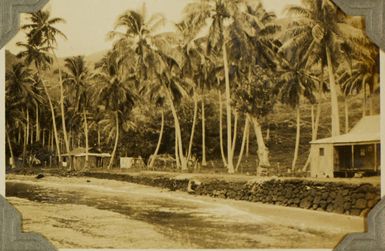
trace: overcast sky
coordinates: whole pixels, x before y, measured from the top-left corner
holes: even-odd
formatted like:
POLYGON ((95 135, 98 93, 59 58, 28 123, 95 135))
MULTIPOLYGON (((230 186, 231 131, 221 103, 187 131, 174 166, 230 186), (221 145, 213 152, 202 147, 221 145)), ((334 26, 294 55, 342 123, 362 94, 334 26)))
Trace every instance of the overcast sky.
MULTIPOLYGON (((51 0, 45 8, 50 9, 52 16, 64 18, 67 23, 56 26, 66 34, 69 40, 58 40, 57 56, 62 57, 67 57, 77 55, 87 55, 111 48, 111 42, 106 39, 106 34, 113 29, 114 22, 118 16, 128 9, 138 10, 145 2, 149 16, 153 13, 162 13, 169 21, 176 22, 180 20, 182 11, 185 5, 192 0, 51 0)), ((279 17, 287 4, 299 4, 301 0, 262 0, 267 11, 274 11, 279 17)), ((7 46, 7 49, 14 53, 19 52, 15 42, 24 40, 24 35, 20 32, 7 46)), ((26 22, 23 17, 21 23, 26 22)))

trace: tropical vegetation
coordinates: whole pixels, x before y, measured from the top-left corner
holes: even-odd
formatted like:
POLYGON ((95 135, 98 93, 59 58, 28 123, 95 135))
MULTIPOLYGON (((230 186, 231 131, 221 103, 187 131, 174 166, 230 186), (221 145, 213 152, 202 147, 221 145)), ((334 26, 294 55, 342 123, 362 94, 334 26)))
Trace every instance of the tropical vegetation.
POLYGON ((249 171, 261 175, 267 169, 281 168, 292 173, 306 172, 311 153, 309 141, 322 137, 340 135, 340 120, 344 117, 346 133, 353 120, 376 112, 375 98, 379 91, 379 62, 378 49, 369 40, 363 30, 363 20, 346 16, 329 0, 303 0, 301 5, 287 7, 284 18, 278 18, 274 13, 266 11, 260 1, 234 0, 195 0, 186 5, 181 19, 170 32, 162 29, 168 21, 162 14, 148 15, 145 6, 139 10, 128 10, 117 17, 116 25, 107 36, 114 46, 96 61, 89 61, 87 56, 82 55, 61 59, 56 56, 57 37, 67 38, 56 26, 65 19, 50 16, 50 11, 44 10, 29 14, 29 22, 22 27, 27 39, 18 43, 21 52, 15 57, 8 51, 6 82, 6 119, 7 153, 10 158, 10 166, 15 168, 18 158, 24 165, 63 166, 65 156, 78 147, 86 148, 85 168, 94 168, 87 163, 90 149, 111 153, 108 169, 119 166, 119 157, 129 156, 142 157, 149 169, 155 168, 159 155, 172 156, 176 170, 186 171, 196 169, 220 169, 229 173, 249 171), (351 111, 353 107, 362 107, 359 116, 351 111), (344 115, 339 109, 344 104, 344 115))

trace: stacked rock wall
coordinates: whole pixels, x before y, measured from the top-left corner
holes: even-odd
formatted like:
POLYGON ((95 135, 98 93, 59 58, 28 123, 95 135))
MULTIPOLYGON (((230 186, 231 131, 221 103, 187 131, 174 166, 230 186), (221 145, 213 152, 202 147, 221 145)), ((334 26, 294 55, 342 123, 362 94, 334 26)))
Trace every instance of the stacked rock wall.
POLYGON ((369 210, 380 200, 380 188, 369 184, 355 184, 328 182, 316 182, 304 180, 289 180, 271 180, 263 182, 240 183, 227 183, 219 181, 206 184, 204 183, 197 187, 194 192, 201 195, 208 195, 214 197, 226 198, 240 200, 244 200, 284 206, 295 207, 320 211, 324 211, 352 215, 366 215, 369 210))

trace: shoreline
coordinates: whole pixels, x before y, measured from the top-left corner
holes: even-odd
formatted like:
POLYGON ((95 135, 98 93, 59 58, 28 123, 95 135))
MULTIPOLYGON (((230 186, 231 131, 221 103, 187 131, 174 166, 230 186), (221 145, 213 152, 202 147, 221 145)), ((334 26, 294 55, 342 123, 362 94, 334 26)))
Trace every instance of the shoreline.
MULTIPOLYGON (((375 206, 380 199, 380 183, 378 177, 378 182, 373 177, 361 179, 328 179, 260 177, 241 175, 210 174, 192 173, 180 173, 145 171, 137 172, 124 172, 121 170, 93 170, 85 172, 67 172, 61 169, 51 169, 39 170, 22 170, 23 175, 36 175, 40 174, 61 177, 84 177, 127 182, 155 187, 163 188, 172 191, 182 191, 190 194, 225 199, 231 199, 240 201, 259 202, 270 205, 274 205, 348 215, 359 216, 365 217, 370 210, 375 206)), ((18 173, 13 174, 11 173, 6 176, 11 177, 18 173)))
POLYGON ((132 248, 152 248, 156 247, 173 248, 267 248, 271 247, 280 248, 333 248, 349 232, 365 232, 365 219, 361 217, 335 214, 257 203, 193 195, 180 191, 170 191, 166 189, 111 180, 80 177, 70 177, 66 178, 49 176, 38 180, 31 176, 13 176, 8 182, 12 189, 18 188, 19 196, 8 198, 22 214, 25 230, 41 233, 61 248, 127 248, 127 243, 132 248), (23 188, 31 188, 31 192, 26 192, 23 188), (141 238, 144 233, 147 239, 141 238), (224 238, 229 242, 221 242, 224 238), (131 229, 137 226, 135 232, 131 229), (95 213, 100 217, 94 218, 95 213), (173 240, 172 244, 166 240, 173 240), (142 234, 137 234, 138 229, 142 234))

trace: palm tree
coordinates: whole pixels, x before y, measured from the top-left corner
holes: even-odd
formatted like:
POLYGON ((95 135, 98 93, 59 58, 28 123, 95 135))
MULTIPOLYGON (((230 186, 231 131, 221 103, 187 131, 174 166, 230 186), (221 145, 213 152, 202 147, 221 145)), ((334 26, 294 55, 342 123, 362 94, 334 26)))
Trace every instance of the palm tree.
POLYGON ((23 125, 24 136, 23 151, 23 159, 25 159, 26 149, 29 139, 27 133, 29 130, 29 111, 26 116, 25 111, 29 109, 30 102, 37 96, 33 89, 33 82, 32 75, 31 71, 22 64, 18 63, 13 65, 11 69, 6 72, 6 105, 7 109, 6 118, 6 130, 7 142, 9 149, 11 157, 11 163, 13 168, 15 163, 10 135, 11 135, 10 131, 17 126, 15 124, 19 124, 23 125), (27 121, 23 119, 27 116, 27 121))
POLYGON ((139 92, 142 96, 147 97, 152 101, 155 106, 155 107, 160 109, 161 117, 161 126, 158 140, 156 148, 150 159, 148 166, 150 169, 154 167, 154 164, 158 155, 162 141, 164 131, 165 123, 165 111, 166 95, 164 92, 160 91, 157 89, 153 88, 152 84, 147 84, 142 86, 139 92))
POLYGON ((183 148, 181 129, 180 121, 178 116, 177 111, 176 105, 179 104, 183 97, 187 97, 190 92, 193 85, 192 81, 187 78, 184 79, 180 78, 178 74, 173 74, 173 72, 178 71, 177 66, 171 62, 172 60, 164 58, 165 62, 169 65, 171 74, 165 72, 164 74, 159 75, 156 79, 152 80, 144 81, 143 83, 148 92, 152 98, 156 97, 163 105, 163 102, 169 104, 174 119, 176 160, 181 166, 182 170, 187 170, 187 159, 184 153, 183 148))
POLYGON ((165 41, 165 34, 157 34, 159 28, 164 25, 165 21, 164 16, 157 14, 147 18, 145 4, 143 8, 139 11, 128 10, 117 18, 114 30, 108 34, 108 38, 114 40, 114 49, 121 57, 122 63, 125 65, 126 71, 131 72, 133 69, 138 82, 144 81, 151 78, 154 73, 158 74, 165 69, 166 66, 157 50, 166 46, 169 41, 165 41))
POLYGON ((173 33, 157 33, 159 28, 165 23, 165 19, 159 13, 147 18, 144 4, 141 11, 128 10, 118 18, 114 31, 109 34, 109 38, 114 39, 114 50, 120 55, 122 55, 122 61, 125 66, 125 71, 135 78, 139 85, 152 84, 155 88, 160 85, 159 91, 164 93, 167 101, 171 108, 175 124, 177 161, 180 160, 183 170, 187 170, 187 161, 184 155, 180 125, 176 110, 175 103, 180 97, 174 96, 185 93, 178 74, 183 60, 178 48, 179 42, 179 38, 173 33), (119 31, 123 28, 124 32, 119 31))
MULTIPOLYGON (((51 50, 51 40, 47 39, 53 34, 55 34, 58 32, 51 32, 50 35, 46 34, 43 30, 41 26, 42 22, 38 22, 39 17, 34 14, 30 14, 30 18, 32 23, 21 27, 28 32, 26 34, 28 39, 27 43, 18 42, 17 45, 25 49, 18 54, 18 58, 23 58, 26 64, 35 66, 37 73, 37 77, 40 81, 43 86, 50 107, 53 126, 53 131, 55 139, 57 153, 60 163, 62 161, 57 128, 56 124, 55 113, 54 107, 50 96, 46 82, 42 78, 42 71, 48 69, 52 62, 52 57, 48 54, 51 50)), ((40 15, 41 13, 37 14, 40 15)))
POLYGON ((180 161, 181 169, 186 172, 187 169, 188 161, 184 153, 183 149, 182 134, 180 122, 177 112, 176 105, 179 104, 183 97, 187 97, 191 92, 194 83, 191 79, 187 78, 180 77, 179 74, 173 74, 174 71, 179 71, 179 69, 172 60, 168 59, 167 64, 169 65, 171 74, 166 72, 159 77, 158 83, 153 86, 156 87, 166 93, 166 97, 171 109, 173 115, 175 128, 176 142, 176 146, 178 149, 178 156, 180 161), (176 68, 178 69, 172 70, 176 68))
POLYGON ((328 72, 332 111, 331 110, 332 126, 332 136, 340 135, 340 128, 338 104, 338 90, 335 75, 335 69, 337 64, 343 60, 348 60, 353 51, 363 57, 370 58, 370 54, 365 46, 369 42, 361 29, 355 27, 347 22, 347 18, 335 5, 331 0, 302 0, 303 6, 292 6, 287 9, 288 14, 292 17, 292 21, 289 23, 285 33, 284 43, 281 49, 283 51, 301 51, 304 58, 308 59, 308 65, 314 65, 314 63, 321 60, 322 65, 326 65, 328 72))
POLYGON ((36 137, 35 141, 38 142, 42 141, 41 140, 41 122, 40 124, 41 116, 40 114, 42 110, 45 107, 41 105, 46 101, 43 96, 39 77, 36 74, 32 76, 34 84, 33 87, 34 87, 34 91, 36 94, 36 98, 32 100, 35 107, 35 126, 36 132, 35 137, 36 137))
POLYGON ((82 113, 83 119, 86 150, 85 163, 85 168, 88 168, 88 153, 89 149, 88 136, 88 131, 89 129, 87 117, 88 113, 88 108, 90 105, 90 95, 91 97, 90 88, 90 75, 88 70, 83 56, 76 56, 78 57, 66 58, 65 61, 65 66, 67 69, 63 83, 69 86, 69 90, 71 95, 73 99, 72 101, 73 107, 77 113, 82 113))
MULTIPOLYGON (((208 34, 207 51, 209 54, 215 51, 220 51, 222 56, 224 75, 226 103, 227 125, 227 167, 230 174, 234 172, 233 156, 234 156, 233 150, 232 121, 230 74, 229 64, 230 60, 232 68, 235 59, 241 54, 245 57, 249 56, 252 47, 249 42, 251 40, 262 41, 257 38, 265 32, 269 33, 278 27, 272 26, 267 27, 266 24, 270 19, 270 15, 265 12, 261 22, 258 18, 258 13, 261 9, 261 5, 254 6, 249 2, 238 0, 234 1, 230 0, 209 0, 203 1, 197 0, 187 5, 185 9, 185 19, 191 28, 191 34, 199 34, 203 29, 208 28, 208 34), (247 50, 246 54, 239 52, 247 50)), ((264 51, 264 47, 259 47, 260 51, 264 51)))
POLYGON ((57 35, 65 39, 66 39, 65 34, 55 27, 55 25, 66 22, 61 18, 51 18, 49 11, 40 10, 34 13, 31 13, 29 18, 30 18, 31 23, 22 26, 22 29, 28 31, 27 36, 29 43, 38 46, 43 46, 52 54, 58 68, 59 75, 60 95, 60 104, 62 120, 62 128, 64 136, 64 140, 67 153, 71 152, 70 151, 67 133, 65 120, 64 99, 64 92, 63 85, 61 68, 58 63, 58 59, 54 50, 57 44, 57 35))
MULTIPOLYGON (((116 52, 110 52, 95 66, 99 71, 94 77, 97 91, 96 96, 100 104, 104 106, 106 110, 111 112, 111 116, 107 117, 107 121, 115 121, 115 142, 108 168, 109 170, 112 166, 115 158, 119 140, 121 127, 124 123, 125 117, 127 117, 129 113, 132 109, 135 103, 134 101, 135 97, 129 86, 130 82, 122 73, 122 65, 116 52)), ((110 134, 113 132, 111 129, 110 134)))
POLYGON ((51 112, 54 134, 57 151, 59 162, 62 162, 61 155, 58 133, 56 125, 56 119, 54 107, 50 96, 46 82, 42 78, 42 70, 48 68, 48 65, 52 63, 52 58, 47 54, 48 48, 46 47, 40 47, 33 44, 18 43, 17 45, 25 48, 25 51, 21 51, 18 55, 19 58, 23 58, 27 65, 34 65, 37 71, 37 78, 39 78, 40 82, 43 86, 45 93, 47 97, 51 112))
POLYGON ((38 121, 38 114, 39 110, 38 107, 43 101, 39 91, 38 84, 35 80, 31 70, 26 67, 20 63, 16 63, 6 74, 7 87, 7 91, 11 96, 12 94, 13 104, 14 107, 19 107, 23 112, 26 119, 26 123, 24 139, 24 156, 25 154, 26 148, 29 144, 34 142, 33 133, 33 129, 31 128, 30 111, 31 109, 35 109, 36 119, 36 127, 38 131, 39 122, 38 121))
MULTIPOLYGON (((245 124, 244 133, 249 127, 248 123, 252 124, 257 141, 258 149, 258 157, 259 163, 257 167, 257 174, 261 174, 262 168, 270 167, 269 155, 269 151, 264 141, 262 130, 262 126, 259 121, 273 111, 273 108, 276 100, 275 93, 273 88, 276 84, 276 78, 272 72, 259 66, 255 66, 247 78, 249 79, 246 81, 236 89, 235 104, 237 108, 245 113, 245 124)), ((238 162, 237 165, 239 167, 242 159, 246 137, 244 134, 238 162)))
POLYGON ((342 69, 339 72, 339 79, 343 91, 346 96, 356 93, 362 92, 363 98, 362 116, 367 116, 367 99, 368 95, 367 90, 369 90, 369 97, 371 98, 369 108, 370 106, 370 115, 373 115, 373 103, 372 96, 375 91, 379 86, 379 80, 378 57, 378 53, 374 53, 372 61, 364 60, 356 60, 352 63, 351 70, 347 71, 342 69))
POLYGON ((158 155, 162 140, 164 131, 165 118, 164 111, 163 107, 161 105, 161 126, 160 130, 159 137, 156 148, 149 164, 149 168, 153 168, 153 166, 155 162, 157 155, 158 155))
MULTIPOLYGON (((236 22, 232 23, 231 36, 235 39, 230 48, 230 58, 234 63, 232 68, 234 81, 238 84, 235 89, 240 88, 241 91, 246 91, 247 95, 244 94, 243 97, 252 97, 257 98, 263 91, 258 89, 266 87, 266 97, 274 98, 269 94, 270 86, 274 81, 270 83, 254 80, 260 78, 264 79, 267 76, 274 76, 270 73, 276 70, 279 59, 277 56, 277 47, 280 43, 276 38, 276 33, 281 30, 281 26, 276 24, 276 17, 274 13, 266 11, 262 4, 258 2, 254 3, 248 2, 242 14, 246 17, 240 22, 236 22), (240 30, 235 27, 244 27, 246 23, 246 28, 240 30), (246 82, 247 90, 241 86, 246 82)), ((257 138, 259 165, 257 168, 257 173, 264 167, 270 167, 269 152, 263 136, 261 121, 265 120, 268 113, 272 111, 274 102, 273 100, 268 101, 263 97, 261 101, 255 102, 250 106, 260 106, 257 110, 246 107, 246 111, 254 111, 246 114, 244 130, 242 140, 241 150, 237 166, 239 168, 246 142, 249 137, 249 124, 251 121, 257 138), (264 107, 266 100, 270 105, 270 111, 265 109, 269 107, 264 107)), ((270 77, 272 81, 274 77, 270 77)))
POLYGON ((207 166, 206 149, 206 113, 205 108, 206 100, 206 96, 213 87, 218 84, 218 78, 222 71, 223 67, 218 60, 218 54, 213 52, 208 55, 204 51, 204 47, 207 47, 207 36, 199 40, 196 40, 198 44, 197 52, 200 57, 200 63, 196 66, 197 70, 195 73, 194 81, 197 85, 197 86, 201 91, 201 106, 202 128, 202 166, 207 166))
POLYGON ((103 120, 103 113, 101 112, 103 108, 99 106, 95 107, 94 106, 91 113, 92 115, 92 121, 90 126, 91 128, 95 128, 96 126, 97 140, 97 145, 98 149, 101 149, 101 145, 102 135, 101 130, 102 132, 101 124, 100 124, 103 120))
POLYGON ((36 83, 33 77, 32 71, 21 63, 18 63, 12 66, 11 70, 7 71, 6 75, 7 87, 7 91, 13 96, 14 100, 14 105, 18 105, 20 104, 24 105, 28 105, 28 103, 35 103, 40 102, 42 98, 39 93, 37 88, 36 83))
MULTIPOLYGON (((10 164, 11 168, 15 168, 16 166, 13 144, 13 143, 20 144, 20 141, 16 140, 12 139, 17 137, 14 135, 16 134, 18 130, 19 134, 19 140, 20 138, 20 127, 24 128, 26 127, 24 118, 24 114, 21 111, 19 106, 13 104, 14 97, 7 92, 6 95, 6 128, 5 126, 7 142, 8 149, 10 156, 10 164)), ((23 154, 25 159, 25 149, 23 149, 23 154)))
POLYGON ((7 143, 9 148, 10 156, 11 156, 10 159, 10 164, 11 168, 15 168, 16 166, 14 154, 12 145, 10 137, 9 128, 8 124, 7 123, 6 129, 6 133, 7 143))
POLYGON ((192 34, 198 34, 206 25, 208 20, 210 20, 207 48, 208 52, 217 50, 221 50, 223 57, 223 61, 226 89, 226 102, 227 124, 227 167, 229 173, 234 173, 234 168, 232 148, 232 134, 231 102, 230 84, 229 75, 229 63, 227 51, 227 44, 228 42, 226 30, 230 22, 236 20, 235 16, 239 1, 221 0, 208 0, 204 1, 196 0, 186 6, 185 11, 185 20, 192 30, 192 34))
MULTIPOLYGON (((218 94, 219 112, 219 134, 220 142, 219 140, 221 154, 222 160, 225 167, 227 166, 227 162, 226 157, 224 152, 223 139, 223 123, 222 119, 223 111, 223 105, 222 94, 221 90, 218 90, 218 94)), ((218 84, 220 82, 219 78, 218 80, 218 84)))
MULTIPOLYGON (((188 27, 186 23, 182 21, 181 23, 175 24, 176 29, 175 36, 179 37, 180 41, 180 49, 183 54, 183 64, 181 68, 181 76, 187 76, 192 80, 195 76, 196 72, 196 68, 199 63, 200 55, 197 49, 196 43, 191 37, 188 31, 188 27)), ((197 119, 198 111, 198 98, 197 85, 198 84, 194 83, 193 90, 193 100, 194 106, 193 119, 188 148, 186 155, 187 157, 187 162, 189 162, 191 157, 193 144, 194 140, 196 123, 197 119)))
POLYGON ((278 82, 276 86, 278 92, 278 96, 283 104, 287 104, 296 109, 296 125, 297 129, 296 134, 296 140, 294 153, 294 157, 292 163, 292 171, 294 173, 298 157, 300 141, 300 109, 302 102, 303 97, 307 98, 311 103, 315 103, 315 97, 313 91, 316 85, 317 79, 306 71, 303 66, 305 62, 296 56, 292 56, 291 60, 286 61, 284 58, 278 71, 279 78, 278 82))

